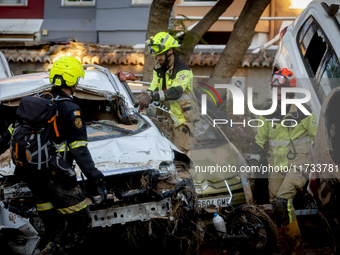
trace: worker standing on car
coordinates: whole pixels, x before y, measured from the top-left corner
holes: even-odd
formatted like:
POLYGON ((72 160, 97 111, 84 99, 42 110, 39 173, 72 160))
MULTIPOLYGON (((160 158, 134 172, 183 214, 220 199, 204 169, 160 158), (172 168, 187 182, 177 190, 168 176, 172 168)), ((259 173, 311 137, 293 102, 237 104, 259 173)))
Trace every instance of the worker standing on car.
MULTIPOLYGON (((296 80, 293 73, 288 68, 283 68, 272 75, 271 82, 271 86, 277 88, 278 92, 278 106, 275 112, 268 116, 260 116, 259 118, 264 124, 258 127, 253 147, 249 165, 254 166, 259 166, 260 155, 263 153, 265 142, 269 142, 268 164, 281 170, 277 171, 270 171, 268 175, 269 179, 269 189, 270 201, 273 205, 274 216, 278 227, 280 240, 283 248, 286 252, 296 252, 293 254, 302 254, 303 248, 301 241, 301 233, 296 218, 296 214, 293 205, 293 200, 298 191, 304 188, 308 178, 308 170, 304 164, 310 164, 312 156, 311 147, 311 141, 314 141, 317 129, 317 120, 310 107, 305 104, 303 105, 312 115, 305 115, 294 105, 287 105, 287 115, 281 115, 281 87, 296 87, 296 80)), ((294 93, 287 93, 287 98, 294 98, 294 93)), ((270 109, 270 105, 264 109, 270 109)))
POLYGON ((156 56, 157 63, 154 67, 153 74, 153 80, 148 90, 137 97, 136 102, 142 109, 147 108, 152 101, 159 101, 166 106, 168 106, 176 118, 178 122, 174 124, 174 133, 173 144, 179 149, 188 155, 190 150, 190 137, 193 131, 190 124, 199 119, 199 114, 198 105, 193 90, 192 82, 193 76, 192 71, 186 63, 179 59, 177 54, 175 53, 175 49, 178 45, 178 42, 169 34, 165 32, 160 32, 146 41, 150 54, 156 56))
MULTIPOLYGON (((37 209, 43 221, 46 228, 46 232, 55 238, 38 254, 69 254, 69 250, 73 248, 78 244, 82 243, 89 234, 92 225, 92 221, 88 205, 82 190, 77 183, 76 175, 71 176, 65 175, 50 165, 56 165, 49 161, 49 167, 44 166, 42 170, 37 170, 37 166, 31 165, 17 166, 15 172, 19 176, 26 181, 35 198, 37 209), (53 233, 54 229, 59 229, 63 230, 59 233, 53 233), (65 221, 67 224, 65 228, 65 221)), ((75 102, 72 97, 78 84, 79 78, 84 77, 85 73, 83 68, 78 60, 72 57, 62 57, 55 62, 50 70, 49 79, 53 85, 51 93, 56 100, 57 97, 61 101, 56 101, 59 115, 56 122, 59 137, 52 132, 50 140, 54 145, 51 149, 51 155, 56 154, 58 150, 63 156, 64 162, 61 158, 58 164, 71 165, 74 159, 87 178, 94 183, 101 198, 98 202, 99 203, 106 199, 107 193, 103 180, 103 174, 96 168, 89 151, 87 147, 88 142, 86 128, 82 112, 80 108, 75 102), (65 156, 65 149, 67 152, 65 156)), ((0 154, 4 153, 9 146, 8 144, 13 133, 13 124, 8 129, 2 136, 0 140, 0 154)))

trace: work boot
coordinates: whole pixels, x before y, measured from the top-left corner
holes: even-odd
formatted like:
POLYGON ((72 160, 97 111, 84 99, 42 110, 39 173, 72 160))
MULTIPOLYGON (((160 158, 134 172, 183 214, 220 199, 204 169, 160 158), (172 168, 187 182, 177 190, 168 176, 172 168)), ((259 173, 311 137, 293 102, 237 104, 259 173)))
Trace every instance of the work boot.
POLYGON ((289 242, 287 238, 286 232, 286 228, 285 227, 281 227, 279 228, 278 229, 279 240, 280 242, 282 251, 286 254, 289 254, 290 252, 289 242))
POLYGON ((296 219, 288 225, 287 226, 278 228, 278 230, 281 246, 283 250, 286 254, 297 255, 304 255, 305 253, 302 243, 301 233, 296 219))

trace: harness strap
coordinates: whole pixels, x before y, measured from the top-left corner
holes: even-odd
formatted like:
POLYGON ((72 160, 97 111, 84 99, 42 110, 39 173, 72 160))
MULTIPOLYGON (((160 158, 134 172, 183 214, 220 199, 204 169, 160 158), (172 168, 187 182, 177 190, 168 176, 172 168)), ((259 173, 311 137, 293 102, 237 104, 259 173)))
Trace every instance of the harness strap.
POLYGON ((54 122, 53 123, 54 130, 57 138, 58 136, 59 138, 59 133, 56 122, 56 118, 58 117, 58 114, 54 115, 49 121, 48 119, 48 123, 54 122))
POLYGON ((40 132, 38 132, 37 135, 38 153, 38 170, 41 170, 41 145, 40 132))

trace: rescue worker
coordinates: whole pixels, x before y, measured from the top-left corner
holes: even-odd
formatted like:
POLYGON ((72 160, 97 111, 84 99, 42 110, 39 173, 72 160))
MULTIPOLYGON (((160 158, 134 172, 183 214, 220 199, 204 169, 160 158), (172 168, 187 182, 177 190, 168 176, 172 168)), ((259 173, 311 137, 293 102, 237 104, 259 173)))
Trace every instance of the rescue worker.
MULTIPOLYGON (((174 39, 171 35, 165 32, 161 32, 145 41, 151 55, 156 56, 157 62, 153 70, 153 78, 150 86, 147 91, 142 93, 136 100, 135 104, 139 105, 142 109, 147 108, 152 101, 159 101, 171 110, 178 122, 179 123, 174 123, 174 129, 173 144, 180 150, 188 155, 190 151, 190 136, 192 136, 193 130, 192 124, 194 121, 199 119, 199 114, 198 105, 193 90, 192 82, 193 76, 192 71, 186 63, 179 59, 177 54, 175 53, 175 49, 178 45, 178 41, 174 39)), ((164 112, 159 113, 167 115, 164 112)))
MULTIPOLYGON (((275 112, 268 116, 259 116, 259 119, 263 121, 264 125, 257 128, 257 134, 255 138, 249 165, 254 166, 259 166, 260 157, 264 150, 265 143, 269 142, 268 162, 269 166, 276 167, 280 171, 275 171, 271 170, 268 174, 269 182, 269 191, 270 201, 273 205, 273 211, 279 233, 280 240, 283 250, 288 253, 299 254, 303 254, 303 247, 301 243, 301 235, 293 205, 293 200, 298 191, 304 188, 308 178, 308 170, 304 164, 310 164, 312 156, 311 147, 311 141, 314 141, 317 129, 317 120, 314 114, 308 105, 303 104, 312 115, 306 115, 294 105, 287 105, 286 111, 287 115, 281 115, 281 87, 296 87, 296 80, 294 75, 288 68, 283 68, 272 75, 271 82, 271 86, 277 88, 278 92, 278 106, 275 112)), ((294 98, 294 93, 287 93, 287 98, 294 98)), ((272 105, 268 105, 265 109, 269 109, 272 105)))
MULTIPOLYGON (((92 224, 89 208, 82 190, 77 183, 75 174, 73 177, 63 175, 59 170, 50 166, 52 165, 51 159, 47 168, 39 170, 33 165, 22 167, 18 165, 14 173, 26 181, 34 196, 38 212, 42 219, 46 228, 46 232, 50 238, 55 238, 38 254, 74 254, 75 245, 82 243, 89 234, 92 224), (55 233, 56 228, 62 230, 60 233, 55 233), (65 221, 67 224, 65 228, 65 221)), ((52 148, 51 154, 62 153, 62 156, 67 148, 67 153, 66 162, 60 162, 71 166, 74 159, 86 177, 96 185, 100 198, 98 202, 99 203, 106 199, 107 193, 103 178, 103 174, 96 168, 89 151, 87 147, 88 142, 86 128, 82 112, 80 108, 73 99, 72 96, 76 89, 80 77, 84 77, 85 73, 83 68, 78 60, 72 57, 67 56, 59 59, 54 63, 50 71, 49 80, 53 86, 51 92, 54 98, 65 99, 57 102, 57 106, 59 114, 57 118, 57 128, 59 132, 59 138, 53 133, 50 140, 56 145, 52 148)), ((7 149, 13 130, 13 124, 8 129, 2 136, 0 140, 0 154, 4 153, 7 149)))

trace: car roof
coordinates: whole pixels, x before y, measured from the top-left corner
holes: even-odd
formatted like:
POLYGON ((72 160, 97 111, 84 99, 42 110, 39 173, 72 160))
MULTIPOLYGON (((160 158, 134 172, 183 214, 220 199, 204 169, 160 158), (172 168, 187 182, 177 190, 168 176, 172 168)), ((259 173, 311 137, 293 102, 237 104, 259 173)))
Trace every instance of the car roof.
POLYGON ((339 4, 339 0, 313 0, 313 2, 312 0, 310 4, 314 2, 321 2, 319 3, 323 2, 327 3, 328 5, 328 3, 333 4, 339 4))
MULTIPOLYGON (((37 73, 20 75, 6 78, 0 80, 0 101, 4 101, 22 97, 23 96, 35 94, 42 91, 49 89, 51 85, 49 81, 49 75, 48 71, 43 73, 37 73)), ((85 70, 85 79, 80 79, 78 87, 79 88, 85 89, 93 91, 107 91, 112 93, 116 93, 116 90, 113 86, 106 74, 98 70, 85 70)), ((113 76, 113 82, 119 87, 117 78, 113 76)))

